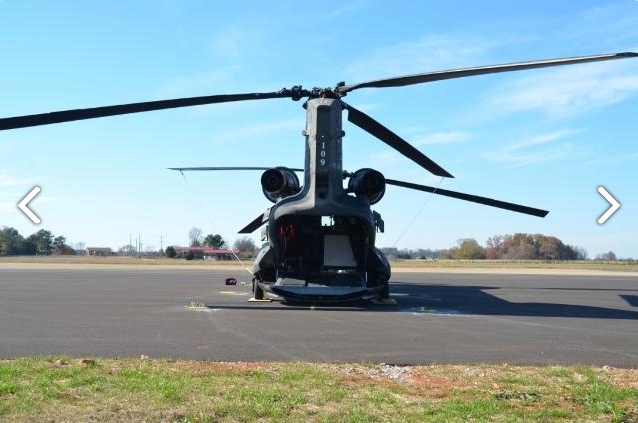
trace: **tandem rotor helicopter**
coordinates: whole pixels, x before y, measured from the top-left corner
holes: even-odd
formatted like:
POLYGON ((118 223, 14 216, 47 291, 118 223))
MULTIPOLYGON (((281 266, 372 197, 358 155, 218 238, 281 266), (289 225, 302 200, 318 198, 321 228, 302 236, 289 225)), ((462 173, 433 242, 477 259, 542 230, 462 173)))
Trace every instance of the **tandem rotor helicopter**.
POLYGON ((619 53, 532 61, 440 71, 395 77, 347 85, 342 82, 331 88, 302 89, 301 85, 270 92, 216 95, 174 99, 61 111, 0 119, 0 130, 5 130, 111 116, 208 104, 281 98, 305 99, 303 106, 306 110, 304 170, 282 167, 264 168, 170 168, 178 171, 247 169, 264 170, 261 179, 263 194, 275 204, 238 232, 251 233, 265 224, 268 243, 259 253, 253 265, 253 295, 256 300, 264 299, 265 290, 289 300, 340 301, 359 299, 390 299, 389 282, 391 271, 388 260, 375 245, 376 231, 384 232, 384 220, 370 207, 382 200, 387 184, 441 195, 544 218, 548 211, 494 199, 385 178, 378 170, 363 168, 351 173, 342 168, 342 112, 347 111, 348 121, 374 136, 433 174, 442 177, 454 177, 402 138, 371 117, 342 100, 349 92, 364 88, 396 87, 478 75, 637 57, 638 52, 619 53), (305 172, 302 186, 295 171, 305 172))

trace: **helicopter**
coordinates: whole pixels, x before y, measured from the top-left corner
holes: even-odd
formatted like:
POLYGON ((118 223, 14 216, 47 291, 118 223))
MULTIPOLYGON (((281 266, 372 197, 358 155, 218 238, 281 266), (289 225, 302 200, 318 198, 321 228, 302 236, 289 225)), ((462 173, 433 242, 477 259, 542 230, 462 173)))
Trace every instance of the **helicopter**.
POLYGON ((264 225, 264 240, 268 242, 259 252, 252 269, 252 293, 255 301, 265 300, 266 291, 288 300, 317 301, 345 301, 363 299, 391 301, 389 286, 391 267, 386 257, 375 245, 376 232, 384 232, 384 222, 380 214, 370 208, 383 198, 387 184, 445 196, 538 217, 545 217, 549 211, 495 199, 386 178, 382 173, 371 168, 363 168, 352 172, 344 171, 342 161, 342 140, 345 135, 342 125, 342 115, 345 110, 349 122, 369 133, 434 175, 452 178, 450 173, 402 138, 368 115, 343 100, 346 95, 358 89, 398 87, 464 77, 531 69, 638 57, 638 52, 618 53, 540 60, 439 71, 387 78, 352 84, 338 83, 335 87, 306 89, 298 85, 272 92, 213 95, 134 103, 20 116, 0 119, 0 130, 6 130, 111 116, 209 104, 282 98, 302 100, 306 115, 304 168, 273 167, 269 168, 229 167, 170 168, 180 171, 217 170, 264 170, 261 179, 262 190, 266 198, 274 204, 238 232, 244 234, 251 233, 264 225), (295 172, 304 172, 303 185, 295 172))

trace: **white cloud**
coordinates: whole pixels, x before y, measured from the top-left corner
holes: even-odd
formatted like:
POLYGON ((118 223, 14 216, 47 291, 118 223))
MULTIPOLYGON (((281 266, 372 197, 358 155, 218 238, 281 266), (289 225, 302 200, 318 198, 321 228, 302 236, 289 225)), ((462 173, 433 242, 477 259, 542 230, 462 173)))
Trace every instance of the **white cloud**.
POLYGON ((28 142, 26 141, 3 141, 0 145, 0 154, 6 155, 6 154, 18 151, 23 148, 27 147, 28 142))
POLYGON ((29 185, 30 181, 26 179, 13 176, 4 171, 0 171, 0 187, 5 187, 24 186, 29 185))
MULTIPOLYGON (((34 184, 34 180, 14 176, 5 171, 0 170, 0 213, 15 212, 20 213, 16 205, 26 196, 34 184)), ((41 203, 48 203, 57 201, 58 197, 44 195, 40 194, 35 198, 34 202, 41 203)))
POLYGON ((469 140, 471 137, 468 133, 459 131, 450 131, 448 132, 437 132, 426 134, 412 138, 410 142, 412 144, 415 146, 430 145, 435 144, 449 144, 461 142, 469 140))
POLYGON ((0 202, 0 213, 5 213, 16 210, 17 208, 17 202, 16 204, 10 203, 0 202))
MULTIPOLYGON (((24 197, 28 193, 5 193, 2 195, 0 195, 0 213, 14 212, 19 214, 23 213, 18 209, 17 205, 24 197)), ((38 205, 56 202, 58 201, 58 197, 45 195, 39 195, 31 201, 28 205, 30 209, 37 210, 38 205)))
POLYGON ((24 195, 25 193, 14 191, 3 191, 1 192, 0 193, 0 199, 4 200, 5 199, 10 199, 19 198, 20 194, 24 195))
POLYGON ((404 42, 377 49, 356 61, 346 68, 346 73, 353 80, 362 80, 429 71, 439 70, 445 67, 458 66, 480 56, 487 50, 489 44, 486 40, 477 39, 473 36, 452 34, 454 35, 433 35, 424 37, 416 41, 404 42))
POLYGON ((169 97, 185 95, 192 93, 199 95, 206 95, 206 93, 217 93, 224 92, 223 88, 227 87, 229 83, 237 73, 243 69, 243 66, 235 65, 208 72, 201 72, 193 75, 173 78, 159 88, 159 97, 169 97))
POLYGON ((275 132, 280 130, 297 129, 300 131, 304 128, 304 120, 298 119, 290 119, 264 123, 258 123, 244 126, 234 130, 226 132, 215 138, 215 141, 220 142, 228 142, 237 139, 246 138, 258 135, 263 135, 267 133, 275 132))
POLYGON ((491 35, 487 37, 480 33, 455 33, 428 35, 414 41, 403 42, 376 49, 348 66, 346 72, 350 79, 361 81, 371 79, 465 67, 475 66, 479 63, 490 62, 491 52, 498 47, 529 42, 529 37, 491 35))
POLYGON ((536 135, 524 141, 512 144, 501 151, 488 153, 488 158, 494 161, 507 163, 512 165, 519 166, 556 161, 577 155, 578 153, 574 144, 570 142, 564 142, 563 140, 572 135, 583 132, 582 130, 562 130, 549 133, 536 135))
POLYGON ((343 16, 351 13, 358 10, 362 9, 366 4, 365 2, 361 1, 353 1, 348 3, 334 9, 326 14, 326 19, 330 19, 339 18, 343 16))
POLYGON ((617 165, 634 161, 638 161, 638 152, 633 152, 635 153, 612 156, 594 159, 583 162, 574 166, 578 167, 587 167, 604 166, 617 165))
POLYGON ((638 26, 638 15, 636 12, 636 1, 632 2, 608 2, 593 8, 588 10, 577 19, 571 19, 564 27, 562 31, 563 37, 575 39, 579 40, 583 39, 591 43, 592 40, 597 40, 597 44, 602 45, 604 49, 612 48, 615 49, 619 46, 635 43, 636 37, 636 32, 635 30, 638 26), (633 8, 633 13, 627 13, 628 8, 633 8))
POLYGON ((496 89, 497 93, 486 101, 480 108, 482 115, 493 117, 527 111, 540 110, 552 116, 559 117, 575 116, 594 109, 611 105, 622 101, 638 93, 638 74, 626 64, 614 63, 597 63, 575 66, 568 66, 560 69, 550 70, 519 78, 496 89))
POLYGON ((537 135, 530 138, 524 141, 511 145, 508 149, 508 151, 516 151, 524 149, 530 147, 545 144, 559 140, 562 138, 575 134, 584 132, 582 130, 560 130, 549 133, 537 135))

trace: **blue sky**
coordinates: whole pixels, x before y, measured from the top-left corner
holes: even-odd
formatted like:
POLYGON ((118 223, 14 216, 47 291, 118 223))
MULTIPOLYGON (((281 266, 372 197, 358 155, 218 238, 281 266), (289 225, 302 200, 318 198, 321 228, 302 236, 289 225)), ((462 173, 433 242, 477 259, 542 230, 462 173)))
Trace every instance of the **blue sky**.
MULTIPOLYGON (((552 1, 414 2, 352 1, 245 2, 171 1, 104 2, 0 0, 0 117, 67 109, 200 95, 274 91, 295 85, 329 87, 342 80, 350 83, 412 73, 538 59, 638 50, 638 0, 558 2, 552 1)), ((363 89, 350 93, 346 100, 401 135, 457 178, 441 181, 353 125, 344 122, 344 169, 374 167, 387 177, 500 199, 551 210, 544 219, 389 186, 384 199, 374 207, 385 219, 386 233, 377 237, 378 246, 405 248, 449 248, 460 238, 474 238, 482 244, 492 235, 521 232, 559 236, 566 243, 586 248, 590 257, 612 250, 620 257, 638 257, 637 194, 634 188, 637 170, 638 58, 616 61, 457 79, 401 88, 363 89), (603 185, 622 205, 603 226, 596 222, 609 206, 596 190, 603 185)), ((259 172, 178 174, 165 169, 172 166, 303 166, 305 114, 300 102, 280 99, 186 108, 0 132, 0 226, 13 226, 26 236, 44 227, 74 243, 119 248, 139 235, 146 249, 186 244, 191 226, 222 235, 232 245, 239 229, 270 205, 260 191, 259 172), (35 185, 43 189, 30 206, 43 222, 35 226, 15 206, 35 185)))

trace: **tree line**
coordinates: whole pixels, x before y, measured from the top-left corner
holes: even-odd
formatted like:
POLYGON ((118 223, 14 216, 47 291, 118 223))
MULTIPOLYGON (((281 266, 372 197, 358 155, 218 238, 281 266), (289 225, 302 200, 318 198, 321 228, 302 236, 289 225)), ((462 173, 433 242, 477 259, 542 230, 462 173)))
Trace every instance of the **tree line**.
MULTIPOLYGON (((472 238, 459 239, 456 246, 445 249, 408 249, 384 248, 380 249, 391 259, 425 259, 494 260, 584 260, 588 258, 588 253, 584 248, 566 244, 556 237, 537 234, 515 233, 489 237, 484 247, 472 238)), ((56 236, 50 231, 42 229, 26 237, 22 236, 14 227, 0 227, 0 256, 33 255, 73 255, 84 249, 82 242, 77 249, 68 246, 65 236, 56 236)), ((189 243, 190 247, 201 246, 208 246, 220 249, 229 247, 220 234, 209 234, 205 237, 200 228, 192 228, 189 232, 189 243)), ((258 248, 250 237, 236 239, 233 248, 240 251, 242 257, 254 256, 258 248)), ((599 260, 612 261, 618 259, 613 251, 597 254, 595 259, 599 260)), ((158 252, 173 258, 176 254, 173 247, 169 247, 164 251, 158 252)))
POLYGON ((15 228, 9 227, 0 227, 0 256, 31 255, 72 255, 76 253, 74 249, 67 244, 67 239, 63 236, 56 236, 50 231, 42 229, 26 237, 22 236, 15 228))
MULTIPOLYGON (((382 249, 388 256, 403 259, 416 259, 489 260, 584 260, 588 259, 588 253, 584 248, 572 245, 568 245, 556 237, 537 234, 517 233, 513 234, 497 235, 488 238, 485 246, 480 245, 474 238, 459 239, 456 246, 450 248, 437 250, 427 249, 402 250, 394 249, 382 249)), ((608 261, 618 259, 613 251, 596 255, 595 259, 608 261)))

